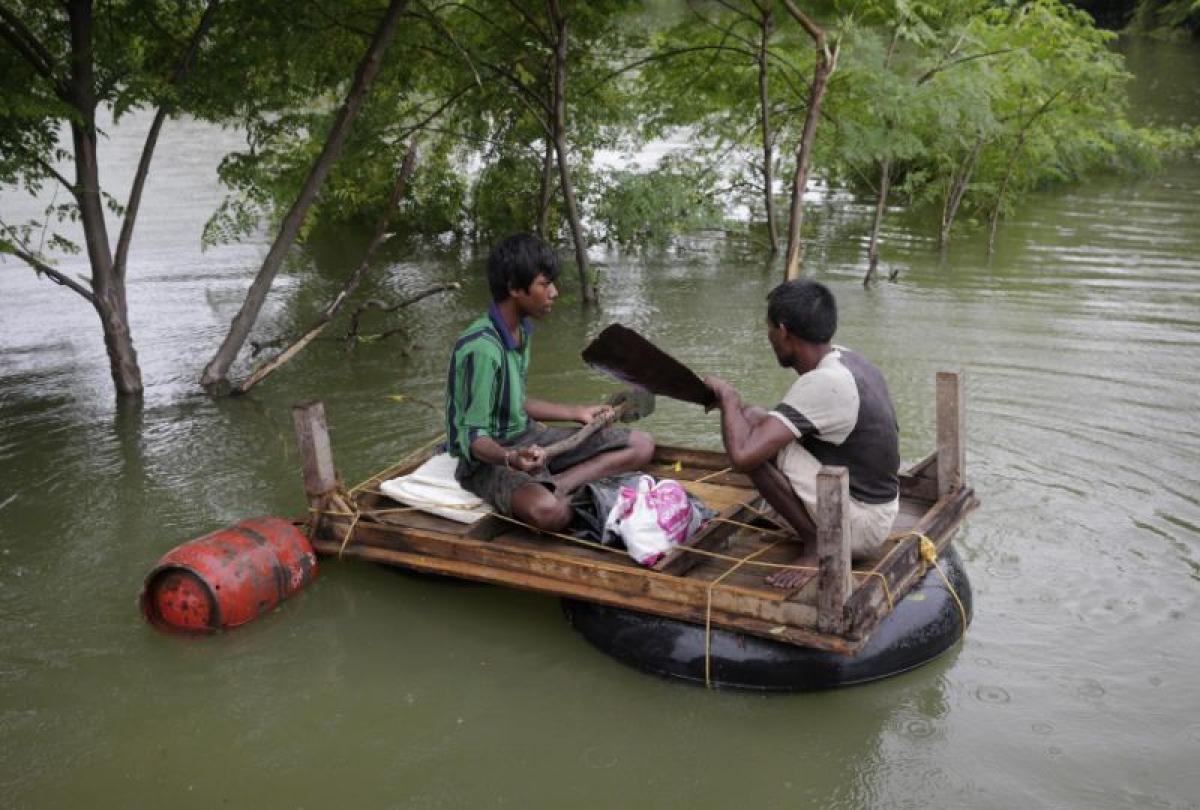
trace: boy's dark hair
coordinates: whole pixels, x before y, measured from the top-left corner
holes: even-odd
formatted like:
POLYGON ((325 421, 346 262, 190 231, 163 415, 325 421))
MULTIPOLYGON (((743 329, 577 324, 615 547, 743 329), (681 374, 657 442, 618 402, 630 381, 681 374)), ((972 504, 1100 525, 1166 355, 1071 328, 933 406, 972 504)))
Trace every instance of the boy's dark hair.
POLYGON ((509 298, 509 289, 527 290, 540 273, 549 281, 555 281, 560 271, 557 255, 549 246, 531 234, 520 233, 508 237, 494 247, 487 260, 487 276, 493 301, 500 302, 509 298))
POLYGON ((837 327, 837 307, 833 294, 824 284, 807 279, 786 281, 773 289, 767 296, 768 305, 767 318, 773 326, 783 325, 789 333, 796 337, 814 344, 823 344, 831 341, 837 327))

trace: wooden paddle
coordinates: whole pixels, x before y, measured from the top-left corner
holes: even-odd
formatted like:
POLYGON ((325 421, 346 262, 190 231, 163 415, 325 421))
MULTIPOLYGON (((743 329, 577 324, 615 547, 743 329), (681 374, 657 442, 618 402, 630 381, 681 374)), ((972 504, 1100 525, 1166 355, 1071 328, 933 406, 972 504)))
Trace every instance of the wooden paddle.
POLYGON ((624 381, 645 389, 656 394, 702 405, 707 409, 716 406, 716 396, 695 373, 633 330, 620 324, 612 324, 604 329, 583 351, 582 356, 586 363, 624 381))
POLYGON ((593 434, 617 421, 630 422, 646 417, 653 413, 655 406, 654 395, 646 391, 629 390, 619 392, 610 397, 606 403, 613 408, 611 414, 605 418, 593 420, 568 437, 543 448, 547 461, 577 447, 593 434))

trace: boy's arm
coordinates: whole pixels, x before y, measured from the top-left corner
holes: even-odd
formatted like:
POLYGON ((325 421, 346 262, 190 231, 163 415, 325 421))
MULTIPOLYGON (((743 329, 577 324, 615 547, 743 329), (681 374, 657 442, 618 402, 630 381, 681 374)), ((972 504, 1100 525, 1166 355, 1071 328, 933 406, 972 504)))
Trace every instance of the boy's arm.
POLYGON ((528 416, 536 420, 546 422, 561 421, 577 422, 581 424, 587 424, 608 410, 611 406, 601 405, 570 405, 531 398, 526 398, 525 409, 528 416))

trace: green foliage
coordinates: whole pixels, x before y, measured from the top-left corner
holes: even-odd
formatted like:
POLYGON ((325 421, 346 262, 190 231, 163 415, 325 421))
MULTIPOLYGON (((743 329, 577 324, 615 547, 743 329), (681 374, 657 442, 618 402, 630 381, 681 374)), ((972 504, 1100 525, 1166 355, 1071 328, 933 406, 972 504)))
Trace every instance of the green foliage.
POLYGON ((641 173, 618 169, 607 173, 594 215, 607 241, 626 247, 646 246, 663 248, 674 238, 691 231, 721 225, 723 221, 723 207, 713 194, 711 172, 705 166, 687 158, 668 157, 652 170, 641 173))
POLYGON ((1189 35, 1194 38, 1200 37, 1200 0, 1139 0, 1129 27, 1130 31, 1168 38, 1177 38, 1184 35, 1189 35))

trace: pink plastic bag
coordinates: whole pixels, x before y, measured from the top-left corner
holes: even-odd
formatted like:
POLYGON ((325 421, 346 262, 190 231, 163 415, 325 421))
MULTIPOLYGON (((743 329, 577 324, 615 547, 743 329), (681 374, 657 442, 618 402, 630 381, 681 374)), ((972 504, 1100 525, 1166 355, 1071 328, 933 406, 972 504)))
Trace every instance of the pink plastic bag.
POLYGON ((650 476, 644 475, 637 478, 636 487, 626 486, 621 487, 618 500, 609 514, 605 526, 605 532, 615 534, 622 539, 630 556, 645 567, 653 566, 673 547, 686 544, 704 522, 704 516, 694 509, 686 491, 677 481, 666 479, 657 482, 650 476))

